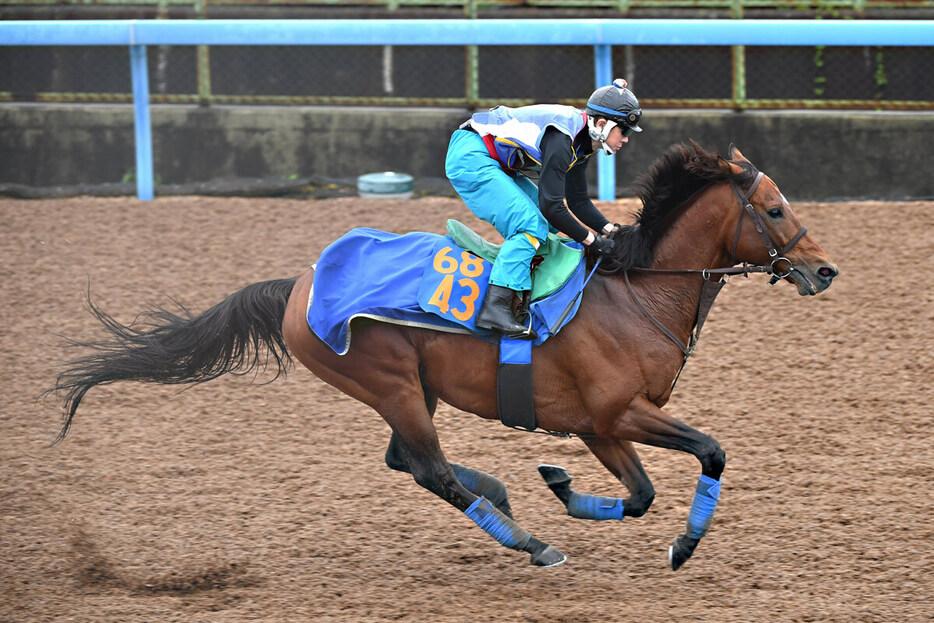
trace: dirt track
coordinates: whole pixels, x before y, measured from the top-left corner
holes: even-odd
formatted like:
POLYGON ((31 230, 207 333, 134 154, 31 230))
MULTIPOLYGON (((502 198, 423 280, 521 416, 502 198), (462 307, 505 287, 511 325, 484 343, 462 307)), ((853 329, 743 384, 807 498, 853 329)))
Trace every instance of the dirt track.
MULTIPOLYGON (((568 517, 536 473, 538 462, 562 463, 575 477, 575 489, 595 494, 622 495, 622 489, 579 442, 518 433, 441 405, 436 421, 448 458, 496 474, 508 484, 517 521, 570 556, 567 565, 545 570, 531 567, 526 557, 498 546, 460 513, 381 463, 390 430, 376 414, 299 369, 270 385, 252 385, 249 378, 229 376, 188 391, 129 383, 91 390, 65 443, 47 450, 60 425, 55 398, 35 402, 69 356, 55 334, 88 339, 100 335, 81 301, 89 281, 94 300, 125 323, 147 304, 171 305, 171 297, 198 311, 248 283, 296 274, 350 226, 439 231, 448 216, 476 225, 459 202, 439 197, 403 202, 349 199, 314 201, 177 197, 142 203, 130 199, 0 200, 1 370, 5 394, 0 420, 0 621, 548 621, 930 621, 934 615, 934 495, 934 444, 930 433, 934 400, 934 203, 802 204, 795 210, 843 273, 822 296, 802 299, 788 283, 768 288, 763 277, 734 279, 721 295, 667 411, 719 439, 728 456, 723 493, 711 531, 687 565, 675 574, 667 566, 666 547, 684 526, 699 468, 693 457, 642 447, 640 451, 658 496, 646 517, 618 522, 586 522, 568 517)), ((621 202, 600 206, 618 221, 634 204, 621 202)))

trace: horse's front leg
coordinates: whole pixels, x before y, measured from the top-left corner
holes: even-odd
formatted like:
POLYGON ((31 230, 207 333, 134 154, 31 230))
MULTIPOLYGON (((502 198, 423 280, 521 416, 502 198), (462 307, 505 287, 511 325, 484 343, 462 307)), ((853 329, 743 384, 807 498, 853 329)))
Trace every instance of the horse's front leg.
POLYGON ((593 453, 601 462, 630 492, 630 496, 624 499, 582 494, 570 488, 571 476, 561 467, 550 465, 540 465, 538 469, 549 487, 564 504, 569 515, 579 518, 599 520, 612 519, 622 520, 624 516, 639 517, 645 514, 654 499, 655 491, 632 444, 628 441, 603 438, 592 438, 583 440, 593 453))
POLYGON ((669 550, 669 562, 675 571, 690 558, 700 540, 708 532, 720 495, 721 475, 725 467, 725 453, 715 439, 666 414, 656 404, 641 396, 634 399, 623 414, 599 432, 619 439, 686 452, 695 456, 701 464, 702 472, 697 485, 687 523, 685 533, 677 537, 669 550))

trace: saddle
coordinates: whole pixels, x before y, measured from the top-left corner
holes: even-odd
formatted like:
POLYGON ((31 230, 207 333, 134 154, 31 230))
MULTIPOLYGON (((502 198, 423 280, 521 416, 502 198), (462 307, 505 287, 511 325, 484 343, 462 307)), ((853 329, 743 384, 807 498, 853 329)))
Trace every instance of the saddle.
MULTIPOLYGON (((503 336, 500 342, 500 362, 497 379, 497 403, 500 420, 504 425, 521 430, 533 431, 537 428, 532 387, 531 343, 525 340, 513 340, 503 336)), ((528 301, 533 302, 549 296, 562 287, 579 267, 583 251, 563 244, 568 240, 550 232, 545 242, 537 249, 532 264, 532 290, 528 301)), ((493 263, 501 250, 501 245, 494 245, 456 219, 449 219, 446 224, 447 233, 459 247, 493 263)))
MULTIPOLYGON (((474 318, 484 297, 491 264, 486 257, 495 259, 499 247, 488 243, 461 223, 453 222, 452 229, 470 250, 460 248, 452 236, 421 232, 399 234, 367 228, 355 228, 328 246, 315 264, 315 276, 306 311, 311 330, 340 356, 350 348, 352 319, 364 317, 379 321, 449 332, 466 333, 494 341, 490 332, 476 329, 474 318)), ((582 246, 570 241, 566 252, 556 236, 540 248, 547 253, 533 275, 534 300, 528 307, 537 336, 533 345, 541 344, 571 320, 576 312, 585 275, 582 246)))
MULTIPOLYGON (((547 239, 536 251, 536 258, 533 262, 531 301, 537 301, 554 293, 569 279, 579 265, 583 251, 563 244, 569 240, 549 232, 547 239)), ((458 246, 492 263, 500 253, 501 246, 489 242, 466 225, 454 219, 449 219, 446 224, 447 232, 458 246)))
POLYGON ((532 430, 536 427, 532 391, 531 350, 560 331, 576 315, 585 281, 585 266, 581 244, 550 234, 537 251, 536 258, 541 260, 532 277, 533 284, 528 313, 537 337, 533 340, 514 340, 477 329, 474 319, 484 295, 492 265, 501 250, 458 221, 448 220, 448 236, 422 232, 399 234, 366 228, 355 228, 325 248, 314 267, 315 274, 306 309, 307 322, 312 331, 338 355, 345 355, 350 349, 353 319, 358 318, 452 333, 464 333, 498 343, 500 350, 497 393, 501 421, 509 427, 532 430))

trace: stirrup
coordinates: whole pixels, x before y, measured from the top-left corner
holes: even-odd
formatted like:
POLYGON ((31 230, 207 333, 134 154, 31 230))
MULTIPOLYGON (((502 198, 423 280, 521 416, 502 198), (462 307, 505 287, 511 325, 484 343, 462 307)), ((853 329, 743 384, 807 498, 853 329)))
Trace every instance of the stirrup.
POLYGON ((477 328, 488 330, 497 333, 499 333, 511 339, 528 340, 533 340, 537 338, 537 333, 531 326, 523 327, 521 331, 512 331, 487 323, 476 322, 477 328))
POLYGON ((519 330, 511 329, 495 323, 493 321, 477 319, 476 324, 478 328, 487 330, 501 334, 511 339, 528 340, 533 340, 537 338, 537 333, 532 327, 531 316, 529 316, 529 322, 528 326, 523 325, 513 318, 516 327, 522 327, 519 330))
POLYGON ((511 339, 526 340, 533 340, 537 338, 537 333, 531 326, 531 321, 529 326, 521 332, 513 332, 511 333, 503 332, 507 337, 511 339))

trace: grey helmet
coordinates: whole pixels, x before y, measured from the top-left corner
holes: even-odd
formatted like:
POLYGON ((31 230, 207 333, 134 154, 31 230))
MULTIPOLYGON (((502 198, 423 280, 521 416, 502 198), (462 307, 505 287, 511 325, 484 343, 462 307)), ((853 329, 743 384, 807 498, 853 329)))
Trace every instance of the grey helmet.
POLYGON ((625 137, 642 131, 638 124, 642 114, 637 98, 627 87, 626 79, 616 78, 612 85, 599 88, 589 98, 585 110, 588 115, 588 124, 591 137, 603 144, 605 151, 611 155, 615 152, 605 145, 605 141, 613 127, 620 125, 625 137), (602 130, 593 124, 593 117, 603 117, 609 121, 602 130))

